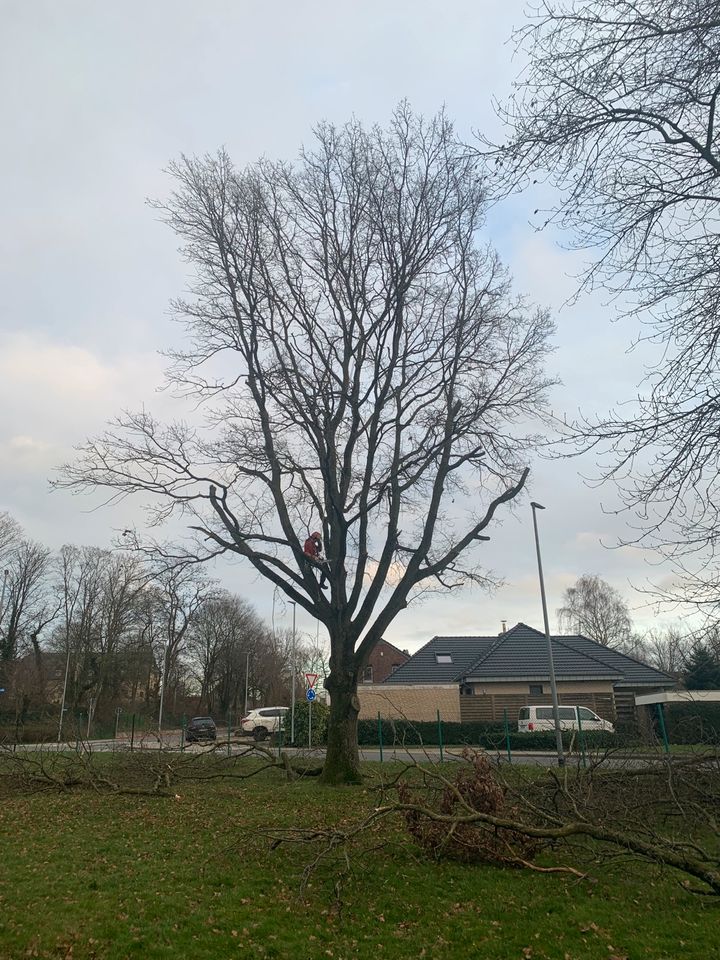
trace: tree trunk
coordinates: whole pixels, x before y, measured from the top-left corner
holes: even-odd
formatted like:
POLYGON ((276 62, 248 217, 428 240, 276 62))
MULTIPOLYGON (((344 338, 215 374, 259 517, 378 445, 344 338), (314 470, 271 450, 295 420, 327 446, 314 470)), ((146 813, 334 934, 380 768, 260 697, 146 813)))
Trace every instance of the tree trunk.
POLYGON ((356 784, 361 782, 361 778, 357 737, 357 724, 360 705, 357 695, 357 674, 352 670, 337 670, 332 667, 325 685, 331 696, 326 759, 319 782, 329 785, 356 784))

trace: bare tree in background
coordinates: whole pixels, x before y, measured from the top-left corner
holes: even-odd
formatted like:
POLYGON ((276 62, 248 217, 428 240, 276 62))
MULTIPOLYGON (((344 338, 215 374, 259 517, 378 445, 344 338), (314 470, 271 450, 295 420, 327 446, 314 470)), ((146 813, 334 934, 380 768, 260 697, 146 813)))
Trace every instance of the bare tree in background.
POLYGON ((8 568, 7 587, 4 601, 3 620, 0 626, 0 661, 11 661, 30 648, 32 637, 36 637, 53 619, 56 611, 49 597, 47 576, 50 564, 50 550, 41 544, 22 539, 16 544, 6 558, 8 568))
POLYGON ((98 629, 102 614, 103 583, 107 557, 107 552, 95 547, 80 547, 64 545, 56 562, 54 588, 59 599, 62 620, 52 639, 52 645, 65 655, 62 707, 69 703, 68 711, 72 714, 85 699, 95 682, 96 657, 95 652, 98 629))
POLYGON ((176 304, 190 337, 186 351, 174 354, 173 384, 206 404, 202 424, 162 426, 146 412, 122 417, 100 438, 87 442, 77 463, 66 467, 61 485, 157 497, 159 522, 179 511, 199 536, 187 555, 199 560, 229 552, 240 556, 327 628, 331 645, 329 688, 332 713, 323 779, 331 784, 359 780, 357 680, 372 649, 394 619, 420 591, 493 582, 472 554, 500 506, 516 498, 526 481, 533 419, 543 405, 547 383, 542 367, 552 327, 547 317, 511 295, 507 277, 491 249, 477 245, 487 201, 487 188, 467 147, 459 142, 444 115, 426 123, 401 106, 387 131, 353 122, 339 129, 323 123, 295 165, 263 161, 238 172, 225 154, 173 164, 176 192, 162 209, 195 272, 194 299, 176 304), (303 542, 315 529, 323 533, 330 592, 320 590, 317 567, 303 554, 303 542))
POLYGON ((267 633, 258 645, 255 656, 251 659, 250 674, 251 688, 260 703, 284 705, 290 704, 293 675, 297 678, 299 638, 295 647, 296 658, 295 662, 296 670, 293 671, 293 651, 294 643, 291 629, 285 628, 267 633))
POLYGON ((10 574, 8 562, 13 557, 13 552, 21 543, 23 536, 22 526, 8 513, 3 510, 0 514, 0 562, 4 566, 0 574, 2 578, 0 584, 0 643, 5 643, 1 639, 4 635, 3 630, 4 621, 8 606, 8 593, 10 574))
POLYGON ((140 559, 130 554, 101 551, 98 555, 101 578, 99 601, 99 618, 94 622, 93 637, 94 680, 91 691, 95 708, 99 707, 103 697, 119 695, 125 676, 123 669, 125 649, 132 628, 136 621, 138 601, 147 582, 148 577, 140 559))
POLYGON ((188 653, 195 667, 195 673, 201 685, 201 697, 209 714, 217 713, 224 718, 230 710, 237 717, 244 706, 246 671, 250 668, 254 674, 265 653, 269 639, 268 629, 251 605, 241 598, 223 591, 220 595, 208 602, 200 609, 190 632, 188 653))
POLYGON ((18 522, 6 511, 0 511, 0 564, 4 561, 15 546, 19 543, 22 538, 22 528, 18 522))
POLYGON ((618 591, 605 581, 596 575, 582 575, 573 586, 566 589, 563 597, 564 605, 556 611, 561 630, 574 632, 590 638, 603 645, 622 649, 628 653, 633 644, 632 622, 627 604, 618 591))
POLYGON ((532 11, 530 22, 518 32, 517 41, 530 62, 517 83, 517 91, 501 111, 508 125, 508 143, 488 150, 509 187, 548 176, 561 192, 558 207, 543 214, 543 223, 554 222, 573 233, 578 246, 599 250, 584 280, 624 294, 630 310, 641 313, 646 326, 645 338, 661 348, 638 395, 600 419, 586 419, 571 425, 580 449, 594 448, 600 453, 602 476, 616 480, 641 542, 662 549, 676 561, 700 552, 703 560, 679 564, 681 596, 715 605, 718 592, 718 567, 712 561, 720 544, 720 400, 718 393, 720 282, 720 137, 718 121, 720 86, 720 8, 715 0, 547 0, 532 11))
POLYGON ((650 629, 643 635, 643 644, 648 660, 660 670, 672 676, 678 677, 682 671, 688 650, 691 642, 689 636, 676 626, 671 626, 664 629, 650 629))
POLYGON ((118 553, 94 547, 79 547, 65 544, 55 562, 54 589, 62 619, 51 640, 51 646, 65 657, 62 673, 62 708, 67 704, 71 715, 81 704, 93 712, 120 699, 128 674, 127 667, 128 647, 137 629, 139 604, 148 578, 139 558, 126 553, 118 553))
POLYGON ((231 597, 220 596, 213 601, 207 603, 200 609, 188 634, 187 653, 193 674, 200 687, 199 708, 205 710, 208 715, 213 715, 216 711, 216 687, 223 650, 235 635, 229 622, 233 616, 230 607, 231 597))
POLYGON ((154 634, 156 659, 160 686, 159 695, 170 695, 174 701, 183 678, 184 666, 180 657, 188 639, 188 632, 195 618, 205 603, 217 596, 217 589, 214 583, 207 578, 202 570, 194 566, 167 567, 161 563, 159 568, 152 572, 152 584, 149 588, 153 597, 155 627, 154 634))
POLYGON ((57 615, 58 609, 53 603, 48 588, 48 574, 50 563, 50 551, 42 545, 26 539, 17 539, 13 536, 11 542, 7 542, 2 587, 2 608, 0 612, 0 685, 8 691, 6 699, 14 704, 16 727, 23 722, 28 708, 33 698, 43 702, 45 681, 39 637, 57 615), (20 657, 31 653, 32 666, 20 664, 20 657))

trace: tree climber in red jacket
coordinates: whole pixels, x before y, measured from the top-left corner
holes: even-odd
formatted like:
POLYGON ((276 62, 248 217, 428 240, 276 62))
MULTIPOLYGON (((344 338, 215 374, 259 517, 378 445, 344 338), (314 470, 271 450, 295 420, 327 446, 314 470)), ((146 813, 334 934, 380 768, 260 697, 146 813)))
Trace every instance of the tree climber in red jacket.
POLYGON ((320 568, 321 574, 319 585, 320 589, 325 589, 327 576, 328 564, 327 560, 323 557, 322 548, 322 534, 316 531, 311 534, 306 540, 304 544, 304 554, 314 565, 320 568))

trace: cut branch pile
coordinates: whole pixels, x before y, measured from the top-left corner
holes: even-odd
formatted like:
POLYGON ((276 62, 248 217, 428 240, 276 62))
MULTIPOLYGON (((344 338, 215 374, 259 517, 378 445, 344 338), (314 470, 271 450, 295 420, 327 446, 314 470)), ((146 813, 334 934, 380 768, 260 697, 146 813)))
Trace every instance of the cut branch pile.
POLYGON ((517 809, 508 802, 505 792, 498 783, 490 762, 484 754, 465 752, 464 756, 468 763, 460 768, 453 782, 446 781, 436 808, 443 820, 435 819, 413 803, 414 790, 406 781, 398 785, 398 795, 404 807, 403 813, 408 830, 418 845, 436 857, 449 857, 467 862, 487 862, 510 866, 527 866, 537 853, 540 841, 515 830, 502 828, 486 822, 467 819, 468 814, 479 813, 514 819, 519 815, 517 809))

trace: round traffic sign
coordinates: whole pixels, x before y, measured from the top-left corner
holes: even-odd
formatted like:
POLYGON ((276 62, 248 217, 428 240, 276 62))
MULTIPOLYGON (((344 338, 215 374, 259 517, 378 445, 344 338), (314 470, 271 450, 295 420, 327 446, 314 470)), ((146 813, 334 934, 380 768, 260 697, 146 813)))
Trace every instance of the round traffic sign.
POLYGON ((306 691, 306 697, 307 701, 311 702, 315 700, 316 698, 316 693, 314 689, 310 688, 306 691))

